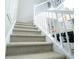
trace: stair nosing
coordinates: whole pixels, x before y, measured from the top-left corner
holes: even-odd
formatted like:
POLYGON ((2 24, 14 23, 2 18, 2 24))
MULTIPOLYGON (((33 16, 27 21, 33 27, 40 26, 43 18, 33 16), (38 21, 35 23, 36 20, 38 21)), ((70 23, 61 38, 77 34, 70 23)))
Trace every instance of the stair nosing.
POLYGON ((26 31, 37 32, 42 32, 40 30, 36 30, 30 29, 31 30, 27 29, 15 29, 14 27, 13 31, 26 31))
POLYGON ((33 24, 33 22, 15 22, 18 23, 29 24, 33 24))
POLYGON ((15 27, 19 27, 30 28, 38 28, 36 27, 30 26, 26 26, 18 25, 13 26, 15 27))
POLYGON ((24 25, 35 26, 33 24, 21 23, 17 23, 14 25, 24 25))
POLYGON ((52 45, 52 43, 48 42, 17 42, 15 43, 14 41, 13 43, 9 43, 7 46, 7 47, 14 46, 41 46, 52 45))
POLYGON ((30 35, 18 34, 11 34, 11 36, 21 36, 32 37, 45 37, 47 36, 41 35, 30 35))

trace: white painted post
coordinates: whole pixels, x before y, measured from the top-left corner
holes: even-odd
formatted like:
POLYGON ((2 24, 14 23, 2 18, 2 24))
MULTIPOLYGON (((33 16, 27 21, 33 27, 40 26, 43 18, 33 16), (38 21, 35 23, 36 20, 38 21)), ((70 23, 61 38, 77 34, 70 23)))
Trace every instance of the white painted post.
MULTIPOLYGON (((56 30, 56 26, 53 18, 53 28, 54 32, 52 33, 57 41, 57 38, 56 33, 57 35, 56 30)), ((57 14, 55 12, 52 12, 52 14, 54 13, 57 14)))
MULTIPOLYGON (((61 47, 63 47, 63 39, 62 38, 60 29, 59 29, 59 33, 58 31, 60 38, 59 36, 60 42, 61 47)), ((59 27, 59 22, 57 22, 57 23, 58 29, 59 27)), ((58 20, 58 16, 56 12, 57 21, 58 20)))

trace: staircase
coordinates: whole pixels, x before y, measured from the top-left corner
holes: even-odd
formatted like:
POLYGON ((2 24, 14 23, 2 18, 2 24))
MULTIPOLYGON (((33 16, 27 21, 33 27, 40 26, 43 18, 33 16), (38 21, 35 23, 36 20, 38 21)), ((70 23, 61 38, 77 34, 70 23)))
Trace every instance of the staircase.
POLYGON ((16 22, 15 26, 14 27, 13 31, 10 37, 10 42, 11 43, 7 44, 6 51, 6 59, 65 59, 67 58, 63 55, 53 51, 53 44, 49 42, 46 41, 46 36, 42 35, 40 29, 39 31, 37 27, 36 27, 31 23, 16 22))

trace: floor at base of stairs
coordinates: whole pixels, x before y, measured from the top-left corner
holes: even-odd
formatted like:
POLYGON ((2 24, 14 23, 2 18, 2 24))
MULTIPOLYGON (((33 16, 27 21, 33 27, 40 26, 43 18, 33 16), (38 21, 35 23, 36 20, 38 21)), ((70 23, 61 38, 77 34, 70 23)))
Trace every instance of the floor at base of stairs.
POLYGON ((30 54, 26 55, 28 54, 24 55, 11 56, 6 56, 6 59, 65 59, 64 55, 59 54, 55 52, 44 52, 46 53, 42 53, 30 54))

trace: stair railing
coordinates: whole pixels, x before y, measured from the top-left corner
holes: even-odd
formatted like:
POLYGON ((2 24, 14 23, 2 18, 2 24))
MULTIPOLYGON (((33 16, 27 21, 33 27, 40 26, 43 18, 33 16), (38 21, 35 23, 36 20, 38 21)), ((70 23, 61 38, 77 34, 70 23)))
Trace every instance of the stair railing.
MULTIPOLYGON (((39 5, 35 5, 34 8, 34 19, 33 20, 35 25, 44 33, 45 33, 45 35, 51 39, 51 40, 59 49, 63 51, 65 55, 71 59, 73 59, 74 58, 71 52, 71 49, 69 39, 67 32, 68 31, 67 28, 65 21, 66 21, 64 16, 66 13, 69 17, 70 16, 69 20, 70 18, 71 20, 71 15, 73 15, 73 11, 69 11, 59 10, 47 10, 46 8, 46 11, 44 7, 43 9, 44 6, 40 9, 44 12, 40 12, 38 11, 40 7, 41 6, 45 4, 47 4, 47 1, 46 3, 39 5), (67 41, 67 47, 64 46, 64 44, 63 40, 64 40, 61 34, 63 32, 65 32, 67 41), (63 22, 64 30, 65 31, 61 31, 60 26, 60 22, 59 21, 63 22), (60 43, 57 39, 56 33, 57 34, 58 32, 60 37, 59 36, 60 39, 60 43), (60 14, 61 15, 60 20, 58 14, 60 14), (53 17, 53 12, 55 14, 53 17), (55 15, 55 19, 53 18, 55 15), (62 19, 62 20, 61 21, 61 19, 62 19), (56 24, 55 25, 55 23, 56 23, 56 24)), ((73 31, 73 29, 69 29, 72 31, 73 31)))
POLYGON ((8 14, 6 15, 7 19, 5 20, 9 21, 10 25, 9 23, 8 29, 9 29, 6 35, 5 34, 6 44, 10 43, 10 36, 12 33, 12 31, 16 22, 16 19, 12 19, 10 14, 8 14), (12 20, 13 20, 13 21, 12 22, 12 20))

